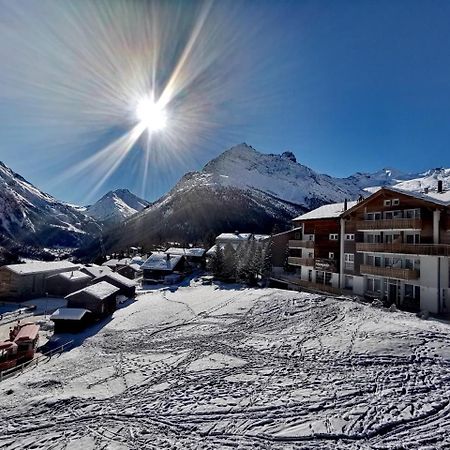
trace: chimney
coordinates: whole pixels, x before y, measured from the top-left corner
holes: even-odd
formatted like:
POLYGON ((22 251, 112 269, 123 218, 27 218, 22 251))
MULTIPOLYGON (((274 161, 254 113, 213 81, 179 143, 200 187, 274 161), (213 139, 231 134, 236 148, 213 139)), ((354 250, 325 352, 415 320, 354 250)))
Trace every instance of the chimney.
POLYGON ((344 200, 344 211, 346 211, 348 206, 346 197, 344 200))
POLYGON ((427 187, 424 188, 424 193, 427 194, 428 194, 429 190, 429 188, 427 187))
POLYGON ((442 180, 438 180, 437 191, 438 193, 442 193, 443 191, 443 182, 442 180))
POLYGON ((235 230, 234 234, 237 235, 239 235, 239 231, 237 230, 235 230))
POLYGON ((166 260, 169 261, 170 261, 170 253, 167 253, 166 256, 166 260))

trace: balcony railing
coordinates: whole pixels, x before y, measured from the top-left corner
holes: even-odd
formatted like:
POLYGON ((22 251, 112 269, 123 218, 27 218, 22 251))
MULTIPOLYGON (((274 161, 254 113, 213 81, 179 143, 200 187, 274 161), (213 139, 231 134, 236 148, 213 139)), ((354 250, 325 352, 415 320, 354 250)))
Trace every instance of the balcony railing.
POLYGON ((386 267, 382 267, 366 265, 360 265, 360 273, 366 275, 371 275, 397 279, 410 280, 415 280, 419 278, 420 274, 418 270, 402 268, 386 267))
POLYGON ((289 248, 314 248, 314 241, 312 240, 289 240, 289 248))
POLYGON ((369 230, 379 230, 402 229, 413 229, 418 230, 422 229, 422 220, 418 218, 399 218, 395 219, 366 220, 358 221, 356 223, 356 229, 360 231, 369 230))
POLYGON ((396 243, 356 243, 356 251, 361 252, 373 252, 409 254, 441 256, 450 256, 450 244, 418 244, 396 243))
POLYGON ((289 265, 302 266, 314 266, 314 259, 312 258, 289 257, 288 257, 288 263, 289 265))

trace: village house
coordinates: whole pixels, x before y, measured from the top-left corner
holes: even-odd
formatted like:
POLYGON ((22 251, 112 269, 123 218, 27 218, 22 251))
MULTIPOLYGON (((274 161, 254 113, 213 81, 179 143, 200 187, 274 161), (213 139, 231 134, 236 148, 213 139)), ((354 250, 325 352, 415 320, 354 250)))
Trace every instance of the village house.
POLYGON ((119 289, 118 294, 127 298, 131 298, 135 296, 136 292, 136 282, 119 274, 115 272, 111 272, 99 276, 92 281, 93 285, 100 283, 107 282, 112 285, 119 289))
MULTIPOLYGON (((281 284, 290 289, 307 288, 356 294, 371 299, 379 299, 388 304, 394 304, 408 310, 426 310, 433 313, 450 313, 450 212, 450 191, 444 191, 441 181, 436 191, 419 193, 409 192, 390 187, 384 187, 359 202, 347 202, 323 206, 294 219, 296 229, 286 233, 290 238, 287 243, 288 255, 287 265, 274 267, 271 282, 281 284)), ((283 250, 279 248, 273 253, 277 259, 276 264, 281 264, 283 250)), ((286 235, 278 239, 281 245, 286 242, 286 235)))
POLYGON ((268 240, 272 236, 268 235, 247 233, 240 233, 237 231, 233 233, 222 233, 216 237, 215 243, 205 254, 207 262, 216 252, 218 245, 223 251, 228 243, 235 251, 241 245, 249 245, 252 241, 260 244, 268 240))
POLYGON ((180 255, 184 257, 187 266, 192 269, 199 269, 205 267, 205 254, 206 250, 202 248, 187 248, 171 247, 164 252, 167 254, 176 255, 180 255))
POLYGON ((85 273, 77 270, 69 272, 63 272, 52 275, 49 276, 46 281, 46 291, 48 295, 56 297, 64 297, 69 294, 76 291, 81 289, 89 285, 91 280, 91 277, 85 273))
POLYGON ((101 266, 94 264, 86 264, 88 265, 81 266, 79 270, 84 273, 88 275, 92 279, 96 278, 106 273, 108 273, 113 272, 111 268, 107 266, 101 266))
POLYGON ((134 263, 130 263, 129 265, 122 267, 119 269, 117 269, 117 273, 131 280, 134 280, 141 277, 143 272, 142 269, 141 264, 134 263))
POLYGON ((78 270, 80 266, 67 261, 58 261, 48 262, 40 261, 21 264, 8 265, 0 267, 0 297, 21 300, 41 297, 46 295, 47 289, 47 279, 53 275, 64 272, 72 272, 78 270))
POLYGON ((143 282, 148 283, 171 283, 180 278, 184 271, 184 256, 160 252, 154 252, 144 263, 142 266, 143 272, 143 282))
POLYGON ((102 266, 110 268, 113 271, 115 271, 119 262, 119 259, 115 258, 110 258, 112 259, 109 259, 102 264, 102 266))
POLYGON ((105 281, 102 281, 70 294, 66 296, 68 308, 79 308, 89 310, 95 319, 105 317, 113 313, 117 308, 116 298, 120 290, 121 289, 105 281))

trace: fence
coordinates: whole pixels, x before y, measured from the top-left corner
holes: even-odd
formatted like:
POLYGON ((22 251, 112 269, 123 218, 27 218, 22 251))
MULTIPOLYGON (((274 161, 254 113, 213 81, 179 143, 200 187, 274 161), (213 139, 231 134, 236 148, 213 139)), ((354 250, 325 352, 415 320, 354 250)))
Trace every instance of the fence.
POLYGON ((43 359, 47 360, 51 358, 54 354, 61 353, 66 349, 73 345, 74 341, 72 340, 70 341, 35 358, 30 361, 25 362, 21 364, 5 370, 0 372, 0 382, 6 379, 11 377, 15 374, 21 374, 30 370, 34 369, 43 359))

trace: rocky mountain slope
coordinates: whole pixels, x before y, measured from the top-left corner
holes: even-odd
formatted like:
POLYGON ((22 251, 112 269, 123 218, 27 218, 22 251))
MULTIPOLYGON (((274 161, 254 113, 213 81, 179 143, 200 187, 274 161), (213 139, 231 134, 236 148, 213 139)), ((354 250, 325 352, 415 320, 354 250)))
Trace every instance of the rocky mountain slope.
POLYGON ((71 206, 61 202, 36 188, 22 177, 0 162, 0 245, 23 254, 39 254, 44 248, 71 248, 80 247, 99 233, 99 225, 93 220, 71 206))
POLYGON ((127 189, 117 189, 119 190, 110 191, 94 204, 86 207, 85 214, 104 224, 110 225, 120 223, 125 219, 140 211, 150 204, 147 201, 138 197, 127 189))
POLYGON ((316 173, 311 169, 296 162, 294 156, 289 152, 282 155, 270 155, 260 153, 245 143, 229 149, 211 161, 200 171, 186 174, 170 192, 141 212, 108 232, 105 241, 106 249, 115 249, 139 243, 145 245, 165 240, 190 241, 200 240, 210 231, 215 233, 238 230, 265 233, 270 233, 276 225, 284 229, 294 216, 323 204, 357 197, 363 193, 361 188, 348 179, 342 179, 316 173))

